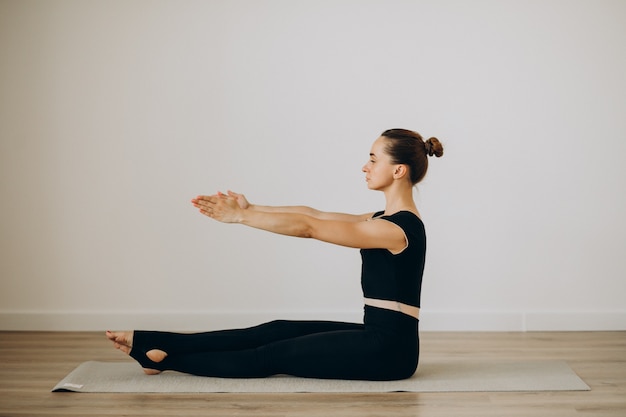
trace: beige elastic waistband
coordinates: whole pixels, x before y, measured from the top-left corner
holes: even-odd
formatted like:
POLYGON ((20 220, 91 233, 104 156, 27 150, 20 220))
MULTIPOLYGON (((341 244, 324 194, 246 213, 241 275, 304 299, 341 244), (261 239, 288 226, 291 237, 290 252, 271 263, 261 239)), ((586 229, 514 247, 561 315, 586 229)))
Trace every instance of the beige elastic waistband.
POLYGON ((365 305, 391 310, 403 313, 413 317, 419 320, 419 313, 420 309, 417 307, 408 305, 400 302, 388 300, 383 300, 367 298, 364 298, 365 305))

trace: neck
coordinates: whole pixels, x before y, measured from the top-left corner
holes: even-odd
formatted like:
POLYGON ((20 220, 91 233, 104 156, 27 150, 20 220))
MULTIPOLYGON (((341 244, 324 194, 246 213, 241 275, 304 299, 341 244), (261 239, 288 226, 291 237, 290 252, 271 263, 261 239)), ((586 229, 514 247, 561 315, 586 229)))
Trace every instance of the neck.
POLYGON ((389 215, 403 210, 407 210, 418 214, 417 208, 413 199, 413 190, 411 186, 397 186, 395 187, 391 187, 384 191, 386 200, 385 214, 389 215))

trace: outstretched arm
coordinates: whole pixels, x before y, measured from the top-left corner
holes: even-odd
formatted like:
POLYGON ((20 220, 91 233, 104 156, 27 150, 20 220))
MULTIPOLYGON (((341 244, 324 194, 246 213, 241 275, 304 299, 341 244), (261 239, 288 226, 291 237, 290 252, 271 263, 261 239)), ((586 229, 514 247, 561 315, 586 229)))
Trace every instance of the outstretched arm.
POLYGON ((359 222, 317 218, 300 212, 286 212, 260 211, 248 208, 242 208, 238 200, 235 196, 219 194, 215 196, 200 196, 192 200, 193 205, 198 208, 202 214, 219 221, 227 223, 240 223, 259 229, 294 237, 311 238, 343 246, 355 248, 383 248, 395 253, 402 251, 406 246, 406 236, 400 227, 386 220, 366 221, 359 222))
MULTIPOLYGON (((266 206, 249 203, 245 196, 242 194, 233 192, 229 190, 228 195, 236 200, 241 208, 268 213, 290 213, 303 214, 315 218, 325 220, 333 220, 351 222, 355 222, 364 221, 372 217, 373 213, 357 214, 352 214, 329 212, 322 211, 306 206, 266 206)), ((225 195, 219 192, 216 196, 225 195)))

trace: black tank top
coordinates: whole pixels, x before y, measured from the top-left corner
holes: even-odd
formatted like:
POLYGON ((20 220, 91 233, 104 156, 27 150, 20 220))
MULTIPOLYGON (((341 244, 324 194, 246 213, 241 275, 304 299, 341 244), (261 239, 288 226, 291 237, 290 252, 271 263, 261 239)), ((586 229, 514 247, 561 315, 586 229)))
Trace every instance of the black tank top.
MULTIPOLYGON (((363 291, 365 297, 384 300, 398 301, 411 306, 420 307, 420 296, 426 249, 426 238, 424 224, 414 213, 407 211, 401 211, 392 215, 379 217, 398 225, 404 232, 408 241, 408 246, 400 253, 395 255, 386 249, 361 249, 362 265, 361 283, 363 291)), ((377 212, 374 217, 380 216, 383 212, 377 212)))

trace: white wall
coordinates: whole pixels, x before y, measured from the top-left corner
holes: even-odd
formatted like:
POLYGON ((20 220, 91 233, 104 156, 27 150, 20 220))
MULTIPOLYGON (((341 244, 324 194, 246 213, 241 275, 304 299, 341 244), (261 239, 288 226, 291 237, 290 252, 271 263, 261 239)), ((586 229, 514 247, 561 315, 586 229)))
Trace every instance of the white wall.
POLYGON ((445 158, 431 161, 431 171, 416 195, 429 232, 428 262, 424 279, 421 329, 426 330, 626 330, 626 196, 626 3, 622 1, 184 1, 42 1, 0 0, 0 329, 93 330, 142 327, 188 330, 251 324, 274 317, 360 320, 359 251, 212 222, 197 213, 188 201, 195 195, 231 188, 262 204, 305 204, 330 211, 365 212, 383 208, 383 196, 367 190, 361 170, 372 142, 384 128, 403 127, 439 137, 446 146, 445 158))

